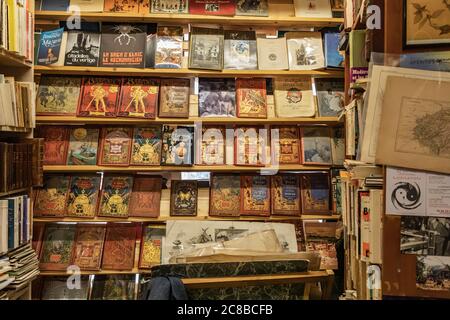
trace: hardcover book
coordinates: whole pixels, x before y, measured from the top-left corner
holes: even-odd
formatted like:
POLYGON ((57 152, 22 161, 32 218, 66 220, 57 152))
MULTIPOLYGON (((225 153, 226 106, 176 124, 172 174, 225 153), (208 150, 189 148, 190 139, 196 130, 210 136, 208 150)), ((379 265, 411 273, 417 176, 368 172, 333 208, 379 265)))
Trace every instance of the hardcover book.
POLYGON ((132 132, 133 128, 123 127, 107 127, 102 129, 101 133, 100 152, 98 163, 100 165, 106 165, 125 166, 129 165, 130 161, 131 146, 132 140, 132 132))
POLYGON ((299 164, 301 159, 300 152, 300 143, 299 130, 297 126, 272 126, 271 131, 271 140, 272 144, 271 147, 273 160, 273 164, 299 164))
POLYGON ((274 94, 275 112, 278 117, 313 117, 315 114, 315 109, 313 99, 311 79, 304 78, 288 79, 282 79, 276 78, 274 81, 274 94))
POLYGON ((235 152, 234 156, 236 165, 262 166, 266 164, 266 151, 267 133, 265 127, 254 126, 240 126, 235 128, 235 152))
POLYGON ((188 13, 188 7, 189 1, 187 0, 150 0, 151 2, 151 12, 154 13, 188 13))
POLYGON ((82 270, 98 270, 100 269, 103 250, 106 230, 104 226, 94 225, 78 225, 76 231, 74 251, 72 259, 72 264, 78 266, 82 270))
POLYGON ((92 287, 92 295, 91 300, 134 300, 135 296, 136 284, 135 275, 126 275, 117 274, 115 275, 95 275, 94 281, 92 287))
POLYGON ((155 68, 181 68, 183 59, 183 27, 167 26, 159 26, 157 30, 156 52, 155 57, 155 68))
POLYGON ((332 14, 330 2, 329 0, 294 0, 294 4, 295 14, 296 17, 305 18, 332 18, 332 14))
POLYGON ((75 236, 76 227, 73 225, 47 224, 44 233, 39 268, 41 270, 66 270, 70 264, 72 259, 73 248, 75 236))
POLYGON ((67 207, 67 216, 86 218, 94 218, 97 208, 101 177, 96 175, 91 176, 73 176, 71 180, 68 200, 67 207))
POLYGON ((170 216, 197 216, 198 192, 197 181, 191 180, 171 180, 171 193, 170 216))
POLYGON ((219 29, 192 27, 190 35, 189 56, 189 68, 219 70, 223 70, 224 48, 224 38, 223 31, 219 29))
MULTIPOLYGON (((41 0, 41 5, 40 10, 45 11, 67 11, 69 4, 70 0, 41 0)), ((35 8, 38 9, 40 8, 35 8)))
POLYGON ((155 57, 156 53, 157 37, 157 24, 151 24, 153 25, 148 24, 147 27, 146 47, 145 50, 145 68, 155 68, 155 57))
POLYGON ((52 126, 45 126, 39 128, 39 136, 44 138, 44 150, 43 165, 65 165, 67 157, 68 141, 68 131, 66 127, 52 126))
POLYGON ((38 87, 36 101, 36 115, 74 115, 76 114, 81 85, 81 78, 77 77, 46 76, 42 76, 38 87))
POLYGON ((103 187, 101 195, 101 198, 98 215, 101 216, 107 216, 111 217, 124 218, 128 217, 129 205, 130 200, 130 196, 133 184, 133 176, 105 176, 103 182, 103 187))
POLYGON ((145 64, 145 49, 147 33, 147 26, 144 24, 124 24, 106 23, 102 22, 102 30, 99 67, 129 67, 144 68, 145 64))
POLYGON ((102 269, 109 270, 132 270, 134 265, 136 237, 136 225, 132 224, 122 224, 112 223, 107 225, 106 232, 106 236, 102 261, 102 269))
POLYGON ((155 79, 148 79, 144 78, 140 79, 130 78, 125 78, 121 86, 121 93, 117 116, 124 117, 130 117, 154 119, 156 114, 158 100, 159 86, 159 80, 155 79))
POLYGON ((193 165, 194 161, 194 126, 170 125, 163 125, 162 130, 162 142, 161 165, 193 165))
POLYGON ((257 38, 257 45, 258 67, 259 70, 285 70, 289 69, 287 49, 286 39, 284 38, 257 38))
POLYGON ((272 184, 271 188, 272 194, 272 214, 277 215, 287 215, 300 216, 300 197, 299 180, 298 175, 289 175, 285 174, 283 175, 278 175, 272 176, 272 184))
POLYGON ((87 300, 88 296, 88 288, 89 276, 81 276, 79 283, 80 287, 70 288, 67 286, 68 281, 67 277, 46 277, 43 284, 42 289, 41 300, 87 300))
POLYGON ((77 112, 77 116, 86 117, 116 117, 116 107, 119 95, 120 86, 121 80, 116 78, 85 77, 87 78, 83 78, 83 84, 78 108, 77 112))
POLYGON ((129 211, 129 216, 134 217, 148 217, 155 218, 159 216, 160 212, 161 195, 162 183, 162 177, 152 176, 147 176, 143 175, 141 176, 135 176, 134 178, 133 187, 131 195, 129 211))
POLYGON ((235 96, 235 80, 226 78, 221 79, 211 78, 199 78, 199 117, 236 117, 235 96))
POLYGON ((318 214, 322 213, 329 214, 330 212, 329 200, 330 196, 329 183, 329 178, 328 174, 316 173, 312 174, 304 174, 300 176, 301 186, 301 191, 302 199, 301 197, 302 211, 303 214, 318 214))
POLYGON ((201 142, 198 147, 199 154, 198 158, 201 165, 221 165, 225 164, 226 160, 225 155, 226 135, 224 126, 202 126, 201 138, 201 142))
POLYGON ((268 7, 268 0, 237 0, 236 3, 236 16, 269 16, 268 7))
POLYGON ((67 155, 67 165, 95 165, 97 162, 97 152, 99 136, 99 129, 95 128, 79 127, 70 129, 69 145, 67 155))
POLYGON ((70 5, 73 6, 78 6, 80 12, 103 12, 103 9, 104 5, 103 0, 70 0, 70 5))
POLYGON ((54 175, 46 175, 44 178, 44 183, 43 188, 37 190, 36 198, 34 205, 34 216, 64 216, 66 212, 66 203, 69 190, 70 180, 70 176, 54 175))
POLYGON ((80 30, 74 31, 76 30, 68 32, 66 48, 64 66, 97 66, 99 61, 100 39, 100 34, 98 33, 81 31, 80 30))
POLYGON ((288 52, 289 68, 291 70, 311 70, 325 67, 325 61, 323 52, 322 37, 320 32, 287 32, 285 35, 287 43, 288 52))
POLYGON ((224 69, 233 69, 250 70, 257 69, 257 52, 256 35, 254 31, 240 31, 226 30, 224 33, 224 69))
POLYGON ((312 127, 302 127, 301 130, 302 142, 303 158, 303 164, 332 165, 331 146, 330 132, 329 127, 310 126, 312 127))
POLYGON ((189 0, 189 14, 212 15, 220 15, 233 16, 235 13, 235 9, 236 5, 234 0, 189 0))
POLYGON ((46 31, 41 32, 39 44, 38 55, 36 63, 38 65, 50 65, 58 62, 63 36, 64 28, 59 28, 54 30, 46 31))
POLYGON ((161 128, 158 124, 154 126, 142 127, 138 127, 134 128, 132 149, 131 158, 130 164, 135 165, 160 165, 161 159, 161 128))
POLYGON ((266 216, 270 216, 270 176, 250 175, 241 175, 241 186, 240 205, 240 209, 241 215, 249 215, 266 216))
POLYGON ((190 82, 190 79, 161 79, 160 92, 159 117, 185 118, 189 117, 190 82))
POLYGON ((342 79, 322 78, 315 78, 314 82, 316 90, 317 99, 318 113, 320 117, 337 117, 343 112, 345 105, 344 83, 342 79))
POLYGON ((327 68, 344 68, 344 57, 339 51, 340 37, 339 33, 335 32, 328 32, 324 34, 324 42, 325 60, 325 64, 327 68))
POLYGON ((240 175, 229 175, 213 174, 211 180, 209 207, 209 215, 214 216, 240 216, 240 175))
POLYGON ((241 118, 267 118, 267 110, 266 87, 266 79, 245 79, 236 79, 236 92, 237 112, 237 116, 241 118))
POLYGON ((105 0, 104 5, 103 12, 112 12, 129 13, 133 14, 140 13, 149 13, 149 1, 153 0, 125 0, 127 1, 119 0, 105 0))
POLYGON ((142 235, 140 256, 139 263, 139 268, 148 269, 155 265, 161 264, 161 253, 162 241, 165 235, 165 227, 158 225, 147 225, 143 227, 142 235))
POLYGON ((333 165, 335 165, 342 166, 344 162, 345 158, 345 132, 343 127, 334 127, 332 128, 331 129, 331 141, 332 159, 333 165))

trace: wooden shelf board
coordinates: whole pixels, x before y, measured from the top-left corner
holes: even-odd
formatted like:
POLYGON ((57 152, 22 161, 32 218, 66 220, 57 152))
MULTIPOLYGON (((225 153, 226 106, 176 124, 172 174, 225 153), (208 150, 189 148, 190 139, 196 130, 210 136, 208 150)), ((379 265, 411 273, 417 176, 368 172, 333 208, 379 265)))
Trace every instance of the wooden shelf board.
MULTIPOLYGON (((119 270, 97 270, 95 271, 83 270, 79 273, 82 275, 108 275, 123 274, 125 275, 130 274, 128 275, 135 274, 141 274, 150 273, 150 270, 138 269, 134 268, 133 270, 125 270, 127 271, 119 270)), ((40 271, 40 276, 69 276, 73 274, 71 273, 67 273, 64 271, 40 271)))
POLYGON ((6 50, 7 49, 0 48, 0 66, 15 67, 27 68, 31 68, 32 66, 31 62, 26 61, 24 57, 18 55, 17 53, 6 50))
POLYGON ((0 126, 0 132, 12 132, 23 133, 27 133, 31 131, 31 129, 27 128, 18 127, 4 126, 0 126))
POLYGON ((28 188, 20 188, 22 189, 17 189, 6 192, 0 192, 0 197, 3 197, 13 195, 19 193, 26 192, 30 189, 28 188))
POLYGON ((62 74, 85 75, 93 76, 94 75, 101 75, 105 76, 110 75, 123 76, 124 74, 132 76, 148 76, 171 77, 265 77, 270 78, 282 76, 309 76, 332 77, 344 77, 344 70, 328 70, 324 69, 318 70, 309 70, 305 71, 301 70, 224 70, 220 71, 208 70, 182 69, 151 69, 129 68, 101 67, 58 66, 34 66, 34 67, 35 74, 62 74))

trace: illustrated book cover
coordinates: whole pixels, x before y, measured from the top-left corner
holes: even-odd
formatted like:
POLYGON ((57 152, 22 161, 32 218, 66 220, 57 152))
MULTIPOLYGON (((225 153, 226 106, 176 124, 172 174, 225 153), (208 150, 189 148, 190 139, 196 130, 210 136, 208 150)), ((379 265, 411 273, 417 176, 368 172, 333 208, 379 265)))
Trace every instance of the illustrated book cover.
POLYGON ((241 118, 267 118, 267 108, 266 85, 266 79, 248 79, 240 78, 236 80, 236 94, 237 112, 237 116, 241 118))
POLYGON ((125 78, 121 86, 121 91, 120 96, 117 116, 122 117, 129 117, 150 119, 154 119, 156 115, 157 109, 159 89, 159 80, 143 78, 139 79, 133 78, 125 78))
POLYGON ((268 8, 268 0, 237 0, 236 3, 236 16, 267 16, 269 15, 268 8))
POLYGON ((81 77, 42 76, 37 90, 36 99, 36 115, 75 115, 77 111, 78 101, 80 93, 81 83, 81 77))
POLYGON ((343 112, 345 105, 344 83, 342 79, 324 78, 315 78, 314 83, 316 91, 317 100, 318 114, 321 117, 338 117, 343 112))
POLYGON ((103 186, 101 194, 101 198, 98 213, 99 216, 107 216, 111 217, 124 218, 128 217, 130 198, 133 185, 133 176, 105 176, 103 182, 103 186))
POLYGON ((332 14, 331 5, 329 0, 294 0, 294 4, 295 14, 296 17, 305 18, 332 18, 332 14))
POLYGON ((190 34, 189 57, 189 68, 196 69, 223 70, 224 48, 224 35, 222 30, 220 29, 192 27, 190 34))
POLYGON ((139 127, 134 128, 133 134, 133 138, 130 164, 135 165, 160 165, 161 159, 161 126, 157 125, 153 125, 155 126, 139 127))
POLYGON ((194 165, 194 127, 185 125, 163 125, 162 130, 162 142, 161 165, 194 165))
POLYGON ((341 166, 344 164, 345 156, 345 131, 343 127, 332 127, 330 131, 331 133, 331 145, 332 161, 333 165, 336 165, 341 166))
POLYGON ((104 0, 104 6, 103 11, 106 12, 128 13, 132 14, 143 13, 148 13, 150 7, 148 2, 154 0, 125 0, 127 1, 119 0, 104 0))
POLYGON ((340 68, 340 69, 344 68, 344 55, 339 52, 340 38, 340 34, 336 32, 325 32, 324 35, 324 44, 325 64, 327 68, 340 68))
POLYGON ((125 224, 111 223, 107 225, 103 256, 102 261, 102 269, 109 270, 132 270, 134 265, 136 238, 137 228, 135 224, 125 224))
POLYGON ((271 194, 272 214, 277 215, 286 215, 299 216, 301 208, 300 205, 300 198, 299 179, 298 175, 290 175, 284 174, 282 175, 276 175, 272 176, 271 187, 271 194))
POLYGON ((330 196, 329 183, 329 178, 328 174, 315 173, 313 174, 304 174, 300 176, 301 186, 301 195, 302 214, 321 214, 319 213, 329 214, 330 212, 329 200, 330 196))
POLYGON ((135 300, 136 282, 136 278, 135 274, 113 274, 109 275, 95 275, 95 277, 92 285, 92 289, 91 300, 135 300))
POLYGON ((160 212, 161 195, 162 183, 162 177, 158 176, 151 176, 142 175, 138 176, 135 176, 134 179, 130 202, 129 212, 129 216, 134 217, 148 217, 155 218, 159 216, 160 212))
POLYGON ((54 126, 44 126, 39 128, 39 136, 44 138, 44 148, 43 165, 64 165, 66 161, 67 155, 68 144, 69 144, 68 130, 66 127, 54 126))
POLYGON ((188 13, 189 0, 150 0, 151 4, 151 12, 154 13, 188 13))
POLYGON ((303 157, 302 155, 303 164, 330 165, 332 164, 331 146, 330 131, 329 127, 311 126, 309 127, 302 127, 301 130, 302 141, 302 145, 303 157))
POLYGON ((254 31, 246 31, 224 30, 224 64, 223 68, 226 69, 252 70, 258 68, 257 57, 257 50, 256 35, 254 31))
POLYGON ((258 68, 260 70, 285 70, 289 69, 287 47, 286 38, 267 38, 257 37, 257 46, 258 68))
POLYGON ((102 256, 105 237, 106 229, 103 225, 94 225, 84 224, 77 226, 75 239, 74 252, 72 258, 72 264, 78 266, 82 270, 99 270, 101 265, 102 256))
POLYGON ((214 216, 240 216, 240 176, 232 174, 228 175, 222 174, 212 174, 211 180, 209 206, 209 215, 214 216))
POLYGON ((198 145, 198 158, 199 160, 198 164, 203 165, 224 165, 226 162, 225 154, 226 138, 225 126, 216 126, 211 125, 207 126, 202 126, 201 134, 199 134, 200 142, 198 145))
POLYGON ((278 117, 313 117, 315 114, 315 107, 313 99, 311 79, 303 78, 287 79, 289 78, 276 78, 274 82, 274 94, 275 112, 278 117))
POLYGON ((99 61, 100 39, 101 35, 100 33, 88 32, 80 30, 72 30, 68 32, 67 39, 64 64, 66 66, 97 66, 99 61))
POLYGON ((165 230, 164 226, 158 225, 144 225, 142 232, 141 246, 139 264, 139 268, 148 269, 155 265, 161 264, 161 251, 163 238, 165 237, 165 230))
POLYGON ((301 154, 299 131, 299 128, 296 126, 271 126, 271 139, 272 161, 273 164, 300 164, 301 154))
POLYGON ((250 175, 241 175, 241 184, 240 207, 240 211, 241 215, 249 215, 266 216, 270 216, 270 197, 270 176, 250 175))
POLYGON ((120 89, 121 79, 116 78, 84 77, 83 82, 79 105, 78 104, 77 116, 86 117, 116 117, 116 108, 120 89))
POLYGON ((155 68, 181 68, 183 59, 183 28, 174 26, 158 26, 157 33, 156 47, 155 62, 155 68))
POLYGON ((97 161, 97 153, 99 137, 99 128, 80 127, 75 128, 70 129, 69 143, 67 155, 67 165, 96 165, 97 161))
POLYGON ((69 290, 67 283, 67 277, 48 277, 44 279, 42 286, 42 293, 40 299, 43 300, 87 300, 88 296, 88 288, 89 276, 81 276, 79 283, 80 287, 70 288, 69 290))
POLYGON ((160 92, 159 117, 184 118, 188 118, 189 116, 190 83, 190 79, 161 79, 160 92))
POLYGON ((92 218, 95 216, 97 208, 99 194, 101 178, 99 175, 94 175, 90 176, 73 176, 71 179, 67 207, 67 216, 85 218, 92 218))
POLYGON ((171 191, 170 214, 172 216, 197 216, 198 196, 198 190, 197 181, 193 180, 171 180, 171 191))
POLYGON ((263 166, 267 163, 266 148, 268 139, 267 130, 262 126, 239 126, 235 128, 234 157, 235 165, 263 166))
POLYGON ((289 70, 311 70, 323 68, 325 67, 325 60, 323 52, 322 36, 320 32, 287 32, 285 35, 287 43, 289 66, 289 70))
POLYGON ((221 79, 213 78, 199 78, 199 117, 235 117, 236 115, 235 79, 225 78, 221 79))
POLYGON ((234 0, 189 0, 189 14, 210 15, 217 15, 234 16, 235 12, 236 5, 234 0))
POLYGON ((41 252, 39 267, 40 270, 56 271, 60 270, 65 271, 67 267, 71 264, 76 229, 75 225, 46 224, 41 252))
POLYGON ((130 157, 132 144, 132 132, 133 128, 129 127, 104 127, 101 132, 100 145, 100 151, 98 162, 99 165, 104 165, 125 166, 129 165, 130 161, 130 157))
POLYGON ((62 42, 63 38, 64 28, 59 28, 54 30, 46 31, 41 32, 38 51, 38 55, 36 63, 38 65, 49 65, 57 63, 59 59, 62 42))
POLYGON ((66 212, 66 204, 69 191, 70 181, 70 177, 62 175, 45 175, 43 187, 36 190, 36 196, 34 204, 34 216, 64 216, 66 212))

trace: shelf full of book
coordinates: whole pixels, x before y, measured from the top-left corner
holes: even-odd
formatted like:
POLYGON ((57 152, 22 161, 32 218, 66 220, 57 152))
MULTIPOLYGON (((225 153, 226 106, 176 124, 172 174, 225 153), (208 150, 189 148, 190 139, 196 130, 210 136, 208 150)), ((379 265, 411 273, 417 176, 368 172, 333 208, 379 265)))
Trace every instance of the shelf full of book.
POLYGON ((20 68, 31 68, 32 66, 31 62, 27 60, 28 59, 22 56, 21 56, 15 52, 10 51, 4 48, 0 48, 0 66, 6 66, 20 68))

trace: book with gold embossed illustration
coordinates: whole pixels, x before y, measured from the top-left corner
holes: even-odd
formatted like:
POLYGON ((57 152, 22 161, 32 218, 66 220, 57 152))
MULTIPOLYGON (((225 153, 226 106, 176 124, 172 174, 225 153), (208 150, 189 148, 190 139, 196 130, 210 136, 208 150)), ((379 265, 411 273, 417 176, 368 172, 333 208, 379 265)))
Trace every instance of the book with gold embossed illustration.
POLYGON ((116 109, 118 101, 121 79, 119 78, 83 77, 83 83, 77 112, 77 116, 82 117, 116 117, 116 109))
POLYGON ((132 128, 124 127, 106 127, 102 128, 100 142, 100 146, 98 164, 101 165, 128 166, 130 162, 131 147, 132 139, 132 128))
POLYGON ((164 226, 158 225, 145 225, 143 228, 142 235, 140 256, 139 263, 139 268, 146 269, 151 268, 152 266, 161 264, 161 250, 162 240, 165 235, 165 230, 164 226))
POLYGON ((241 175, 241 185, 240 208, 241 215, 270 216, 270 176, 250 175, 241 175))
POLYGON ((139 127, 134 128, 133 136, 132 151, 131 157, 130 164, 135 165, 160 165, 161 159, 161 127, 158 125, 155 126, 139 127))
POLYGON ((72 264, 78 266, 82 270, 98 270, 100 269, 103 250, 106 230, 104 226, 91 224, 78 225, 76 233, 74 251, 72 259, 72 264))
POLYGON ((71 180, 70 186, 69 195, 67 206, 67 215, 72 217, 93 218, 96 212, 101 178, 99 175, 94 175, 90 176, 73 176, 71 180))
POLYGON ((279 164, 296 164, 300 163, 301 156, 300 151, 300 143, 299 130, 297 126, 271 126, 271 140, 272 162, 279 164))
POLYGON ((136 235, 137 229, 135 224, 129 224, 111 223, 107 225, 106 236, 102 261, 102 269, 111 270, 129 270, 133 269, 134 263, 135 253, 136 235))
POLYGON ((125 78, 122 84, 118 110, 118 117, 128 117, 139 118, 154 119, 156 114, 159 90, 159 79, 147 79, 125 78))
POLYGON ((211 179, 210 198, 209 215, 214 216, 240 216, 240 175, 214 174, 211 179))
POLYGON ((70 176, 58 175, 45 175, 43 188, 36 189, 36 197, 34 203, 34 216, 64 216, 66 212, 67 199, 69 191, 70 180, 70 176))
POLYGON ((289 174, 290 175, 284 174, 282 175, 278 175, 272 176, 272 183, 271 187, 272 197, 272 214, 277 215, 287 215, 300 216, 300 198, 299 179, 297 175, 289 174))
POLYGON ((171 180, 171 195, 170 216, 197 216, 198 194, 198 190, 197 181, 191 180, 171 180))
POLYGON ((132 188, 133 184, 133 176, 105 176, 104 178, 100 204, 98 212, 98 216, 107 216, 111 217, 124 218, 128 217, 130 198, 132 188))

